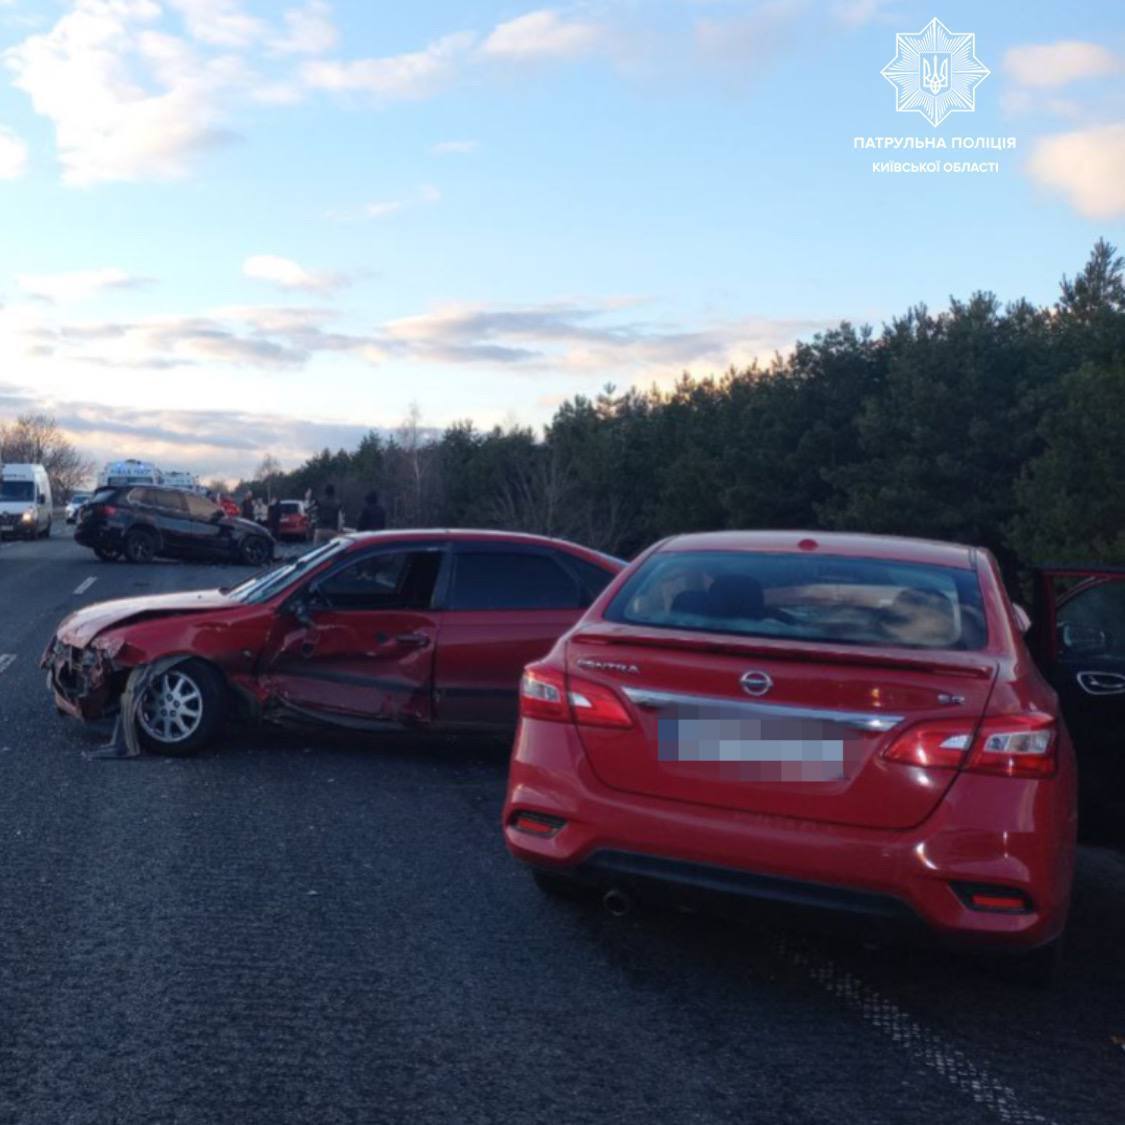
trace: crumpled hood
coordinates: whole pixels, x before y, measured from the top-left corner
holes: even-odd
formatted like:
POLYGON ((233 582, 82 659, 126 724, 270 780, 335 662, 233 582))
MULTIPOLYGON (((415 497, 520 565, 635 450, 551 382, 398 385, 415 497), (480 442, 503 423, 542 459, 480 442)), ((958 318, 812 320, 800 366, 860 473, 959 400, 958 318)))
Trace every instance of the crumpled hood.
POLYGON ((126 598, 97 603, 83 608, 68 616, 59 626, 56 634, 65 644, 83 647, 105 630, 141 618, 202 612, 230 607, 232 602, 229 596, 215 589, 208 590, 126 598))

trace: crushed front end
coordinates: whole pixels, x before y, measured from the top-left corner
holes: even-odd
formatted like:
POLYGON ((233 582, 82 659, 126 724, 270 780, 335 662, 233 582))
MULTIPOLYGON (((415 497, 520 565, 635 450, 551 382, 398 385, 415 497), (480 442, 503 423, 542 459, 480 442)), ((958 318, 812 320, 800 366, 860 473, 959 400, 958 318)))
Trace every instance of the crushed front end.
POLYGON ((130 669, 118 660, 123 644, 121 640, 97 638, 85 647, 69 643, 61 631, 50 641, 39 664, 48 672, 48 685, 59 709, 77 718, 88 721, 113 714, 116 710, 130 669))

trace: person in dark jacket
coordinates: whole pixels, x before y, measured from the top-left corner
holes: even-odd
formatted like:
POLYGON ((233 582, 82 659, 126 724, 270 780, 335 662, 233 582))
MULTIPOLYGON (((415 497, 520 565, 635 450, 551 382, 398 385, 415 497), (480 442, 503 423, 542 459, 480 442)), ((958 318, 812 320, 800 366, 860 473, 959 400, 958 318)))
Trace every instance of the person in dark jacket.
POLYGON ((357 531, 376 531, 385 530, 387 523, 386 512, 379 502, 378 492, 372 490, 364 497, 364 504, 359 516, 357 524, 357 531))
POLYGON ((341 508, 335 497, 335 487, 331 484, 327 484, 323 491, 322 497, 317 505, 317 521, 314 541, 318 545, 334 538, 339 532, 341 521, 341 508))
POLYGON ((248 491, 244 495, 241 504, 241 518, 248 520, 254 520, 254 499, 252 493, 248 491))

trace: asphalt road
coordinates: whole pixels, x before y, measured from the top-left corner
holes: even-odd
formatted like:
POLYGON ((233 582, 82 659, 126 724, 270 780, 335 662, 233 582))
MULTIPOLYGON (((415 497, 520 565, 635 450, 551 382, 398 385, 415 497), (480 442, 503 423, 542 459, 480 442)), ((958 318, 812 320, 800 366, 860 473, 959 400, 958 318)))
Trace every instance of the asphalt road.
POLYGON ((619 920, 595 906, 547 900, 506 856, 498 830, 507 748, 451 741, 375 741, 233 728, 216 751, 195 759, 89 763, 79 753, 105 736, 55 714, 35 662, 59 619, 75 606, 108 597, 226 584, 231 569, 161 563, 146 567, 99 563, 60 532, 49 542, 3 544, 0 565, 0 1123, 149 1123, 523 1122, 798 1123, 1121 1122, 1125 1110, 1125 975, 1125 856, 1115 850, 1083 848, 1068 965, 1049 992, 1006 981, 989 965, 910 947, 866 945, 784 925, 765 915, 741 923, 643 908, 619 920))

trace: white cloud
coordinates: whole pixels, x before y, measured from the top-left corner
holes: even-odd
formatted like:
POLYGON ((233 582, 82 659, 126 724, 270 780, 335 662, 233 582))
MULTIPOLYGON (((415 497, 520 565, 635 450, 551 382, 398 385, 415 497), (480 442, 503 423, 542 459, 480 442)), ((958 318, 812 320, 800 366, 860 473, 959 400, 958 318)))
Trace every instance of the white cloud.
POLYGON ((1004 56, 1004 70, 1019 84, 1030 87, 1057 88, 1081 79, 1103 76, 1119 72, 1122 68, 1120 60, 1108 49, 1097 44, 1072 40, 1039 45, 1025 45, 1009 49, 1004 56))
POLYGON ((421 202, 426 203, 435 203, 441 200, 442 194, 439 188, 431 184, 423 184, 419 190, 419 197, 421 202))
POLYGON ((12 180, 21 177, 26 171, 28 160, 28 151, 26 143, 11 130, 4 126, 0 125, 0 180, 12 180))
POLYGON ((189 33, 199 41, 222 47, 246 47, 260 41, 265 33, 265 27, 261 21, 249 15, 238 0, 167 0, 170 6, 179 12, 189 33))
POLYGON ((1125 216, 1125 123, 1088 128, 1041 138, 1036 144, 1027 167, 1033 180, 1063 195, 1080 214, 1093 219, 1110 219, 1125 216))
POLYGON ((848 25, 857 27, 871 22, 881 17, 894 0, 839 0, 833 7, 833 13, 839 21, 848 25))
POLYGON ((475 34, 468 32, 458 32, 440 38, 419 51, 399 55, 346 61, 328 60, 309 62, 302 69, 303 80, 309 87, 341 92, 358 92, 371 94, 383 100, 414 100, 430 96, 445 86, 454 76, 459 64, 475 41, 475 34))
POLYGON ((183 176, 196 153, 228 137, 223 128, 220 92, 239 77, 237 65, 229 59, 202 61, 187 41, 151 29, 162 10, 150 0, 75 0, 74 7, 47 32, 31 36, 3 54, 16 86, 28 94, 36 111, 53 122, 64 181, 78 186, 104 181, 183 176))
POLYGON ((18 287, 29 296, 57 303, 68 303, 86 299, 108 289, 136 288, 150 283, 151 279, 135 276, 115 266, 96 269, 82 270, 46 275, 18 275, 17 280, 18 287))
POLYGON ((378 201, 367 204, 364 209, 365 214, 369 217, 374 218, 384 218, 401 210, 403 206, 403 202, 396 200, 388 200, 386 201, 378 201))
POLYGON ((283 54, 323 54, 337 45, 338 33, 333 21, 330 6, 325 0, 310 0, 303 7, 288 10, 284 14, 286 34, 271 41, 270 46, 276 52, 283 54))
POLYGON ((436 155, 455 154, 466 154, 476 151, 479 146, 477 140, 451 140, 438 143, 432 146, 431 151, 436 155))
POLYGON ((551 58, 570 58, 589 53, 603 42, 604 28, 599 24, 563 18, 555 9, 541 9, 499 24, 486 39, 481 49, 485 55, 497 58, 521 61, 551 58))
POLYGON ((340 288, 349 280, 341 274, 309 271, 291 259, 272 255, 254 255, 246 259, 243 265, 243 273, 246 277, 267 282, 284 289, 314 291, 329 291, 340 288))

